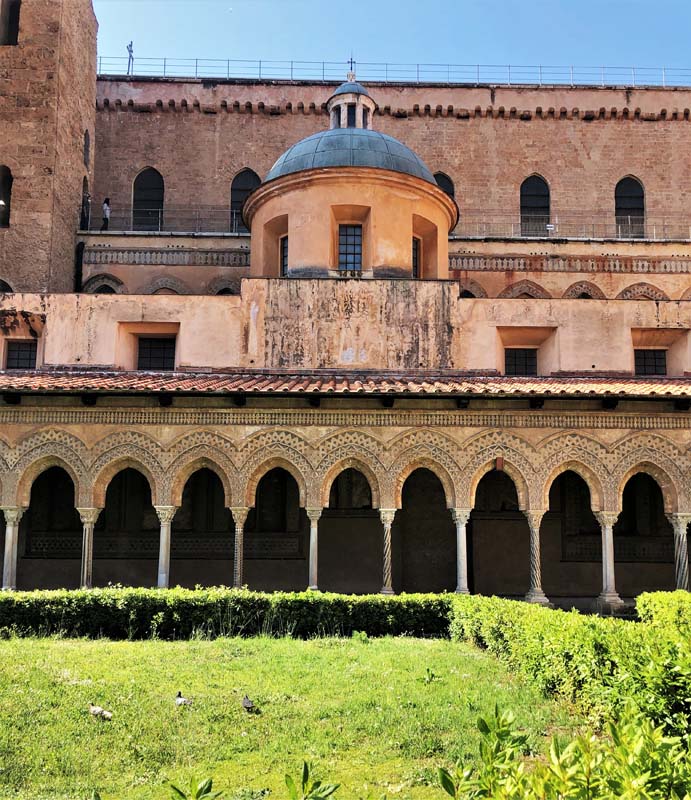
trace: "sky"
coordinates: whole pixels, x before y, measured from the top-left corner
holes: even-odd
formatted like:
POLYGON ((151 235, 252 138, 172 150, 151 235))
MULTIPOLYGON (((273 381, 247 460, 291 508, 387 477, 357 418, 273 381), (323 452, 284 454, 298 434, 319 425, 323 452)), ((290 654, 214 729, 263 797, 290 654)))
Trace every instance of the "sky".
POLYGON ((357 62, 377 62, 457 64, 539 64, 593 66, 691 67, 689 40, 691 32, 691 4, 690 0, 431 0, 161 0, 93 0, 99 23, 99 52, 102 57, 127 56, 126 45, 132 39, 136 58, 291 60, 340 62, 345 73, 351 52, 357 62))

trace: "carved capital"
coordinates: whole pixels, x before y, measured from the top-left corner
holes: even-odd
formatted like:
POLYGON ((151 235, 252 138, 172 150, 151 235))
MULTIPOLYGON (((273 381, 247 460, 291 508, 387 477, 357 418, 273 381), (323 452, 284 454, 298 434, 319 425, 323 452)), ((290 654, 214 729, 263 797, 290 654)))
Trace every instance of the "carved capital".
POLYGON ((102 510, 103 509, 97 508, 77 508, 81 520, 84 525, 95 525, 102 510))
POLYGON ((523 512, 528 522, 531 531, 539 531, 543 518, 546 512, 546 510, 525 509, 523 512))
POLYGON ((245 523, 250 509, 247 507, 231 507, 231 511, 235 525, 242 527, 245 523))
POLYGON ((172 523, 174 517, 179 507, 173 506, 154 506, 155 510, 161 524, 168 524, 172 523))
POLYGON ((393 523, 397 509, 379 509, 380 518, 382 522, 385 527, 390 527, 393 523))
POLYGON ((675 535, 681 536, 686 535, 689 524, 691 524, 691 513, 670 513, 665 515, 673 528, 675 535))
POLYGON ((311 523, 317 523, 322 515, 322 508, 306 508, 306 513, 311 523))
POLYGON ((467 525, 471 513, 471 509, 459 508, 450 508, 451 514, 453 519, 456 524, 467 525))
POLYGON ((607 527, 613 527, 617 520, 620 512, 600 511, 598 512, 594 512, 595 517, 597 518, 598 522, 603 529, 607 527))
POLYGON ((6 524, 14 525, 18 525, 26 509, 25 507, 2 507, 2 509, 5 519, 6 524))

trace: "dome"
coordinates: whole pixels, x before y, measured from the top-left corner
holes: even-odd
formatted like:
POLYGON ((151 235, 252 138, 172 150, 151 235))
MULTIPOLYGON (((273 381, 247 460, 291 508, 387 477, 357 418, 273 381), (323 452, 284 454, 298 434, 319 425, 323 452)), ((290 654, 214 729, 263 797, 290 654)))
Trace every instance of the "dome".
POLYGON ((348 81, 340 85, 333 93, 332 97, 345 94, 361 94, 369 97, 369 93, 365 87, 358 82, 353 80, 354 81, 348 81))
POLYGON ((265 178, 265 182, 290 174, 312 169, 336 167, 370 167, 403 173, 415 176, 436 185, 433 175, 421 159, 408 147, 392 137, 370 129, 358 128, 336 128, 315 134, 302 140, 291 147, 277 160, 265 178))

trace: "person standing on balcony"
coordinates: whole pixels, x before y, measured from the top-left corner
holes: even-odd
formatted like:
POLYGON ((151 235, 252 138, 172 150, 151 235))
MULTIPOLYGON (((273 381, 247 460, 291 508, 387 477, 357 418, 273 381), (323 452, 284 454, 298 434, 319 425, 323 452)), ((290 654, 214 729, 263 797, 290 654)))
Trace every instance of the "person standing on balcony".
POLYGON ((105 197, 102 208, 102 225, 100 229, 101 232, 109 230, 109 222, 111 214, 110 199, 105 197))

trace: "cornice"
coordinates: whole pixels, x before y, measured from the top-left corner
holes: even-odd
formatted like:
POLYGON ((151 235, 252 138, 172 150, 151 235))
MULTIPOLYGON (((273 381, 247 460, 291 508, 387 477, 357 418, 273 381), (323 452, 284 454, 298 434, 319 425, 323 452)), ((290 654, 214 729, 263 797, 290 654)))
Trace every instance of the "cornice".
POLYGON ((447 411, 417 410, 405 411, 294 409, 132 409, 88 409, 0 408, 0 424, 13 425, 186 426, 209 426, 372 427, 521 428, 597 429, 628 430, 691 430, 691 413, 619 413, 551 411, 447 411))
POLYGON ((249 267, 250 259, 250 253, 248 249, 226 249, 222 250, 189 248, 181 249, 143 247, 121 248, 86 246, 84 253, 84 263, 98 265, 113 264, 203 266, 226 266, 249 267))

